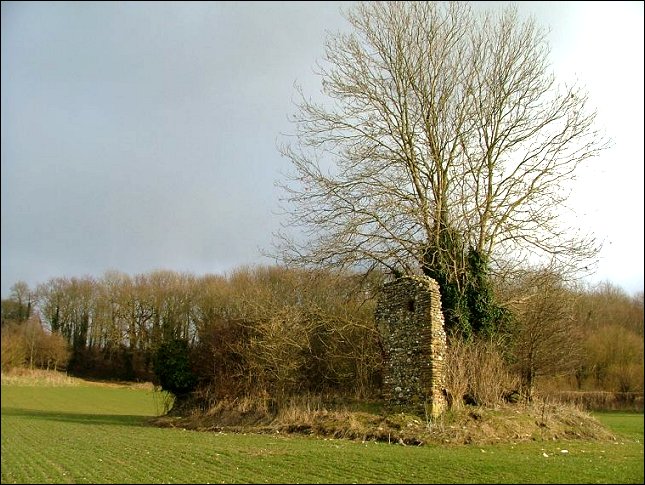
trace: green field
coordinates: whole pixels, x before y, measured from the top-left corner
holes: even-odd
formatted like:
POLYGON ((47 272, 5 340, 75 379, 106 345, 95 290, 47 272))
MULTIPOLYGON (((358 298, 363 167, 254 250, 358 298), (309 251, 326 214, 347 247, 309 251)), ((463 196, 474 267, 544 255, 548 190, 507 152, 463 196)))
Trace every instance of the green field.
POLYGON ((163 400, 150 389, 88 385, 69 387, 50 387, 2 385, 2 407, 2 483, 643 483, 643 414, 603 413, 596 415, 617 434, 616 442, 563 441, 481 446, 430 446, 414 447, 371 442, 365 443, 297 436, 214 433, 150 427, 145 424, 146 417, 161 413, 163 400))

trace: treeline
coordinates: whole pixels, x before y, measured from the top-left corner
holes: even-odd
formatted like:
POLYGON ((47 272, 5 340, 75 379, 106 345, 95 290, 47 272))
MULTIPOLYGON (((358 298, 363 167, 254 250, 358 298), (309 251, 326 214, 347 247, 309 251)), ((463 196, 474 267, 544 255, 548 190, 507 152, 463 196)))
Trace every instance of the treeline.
MULTIPOLYGON (((227 276, 201 276, 165 271, 131 276, 113 271, 100 278, 54 278, 32 290, 23 283, 15 284, 8 299, 2 301, 2 369, 21 365, 67 369, 72 374, 93 377, 163 381, 172 388, 173 378, 181 392, 195 390, 207 400, 255 394, 286 396, 307 392, 372 397, 380 394, 384 354, 374 320, 374 308, 384 276, 373 273, 369 276, 277 267, 242 268, 227 276)), ((530 398, 534 388, 549 390, 643 391, 643 293, 633 296, 608 283, 598 287, 570 288, 552 271, 529 271, 514 278, 511 284, 496 283, 496 297, 513 316, 499 334, 483 339, 450 336, 448 388, 482 403, 491 402, 515 388, 530 398)))
POLYGON ((644 319, 643 291, 631 296, 619 287, 607 282, 594 286, 570 287, 557 274, 549 271, 528 271, 515 277, 511 283, 497 285, 500 298, 513 315, 507 359, 517 370, 522 383, 535 383, 543 391, 561 391, 566 390, 622 392, 643 391, 644 357, 643 335, 644 319))
POLYGON ((226 277, 211 275, 202 277, 165 271, 133 276, 111 272, 100 278, 56 278, 38 286, 34 292, 25 294, 23 284, 15 288, 8 300, 3 301, 3 330, 9 321, 29 313, 28 307, 36 310, 45 328, 65 338, 71 353, 68 369, 71 373, 88 376, 154 380, 154 356, 165 342, 180 340, 188 342, 192 370, 201 386, 207 384, 218 396, 267 391, 283 394, 304 391, 319 392, 338 391, 365 394, 378 385, 381 354, 373 321, 376 283, 356 275, 346 276, 317 271, 291 270, 275 267, 241 269, 226 277))

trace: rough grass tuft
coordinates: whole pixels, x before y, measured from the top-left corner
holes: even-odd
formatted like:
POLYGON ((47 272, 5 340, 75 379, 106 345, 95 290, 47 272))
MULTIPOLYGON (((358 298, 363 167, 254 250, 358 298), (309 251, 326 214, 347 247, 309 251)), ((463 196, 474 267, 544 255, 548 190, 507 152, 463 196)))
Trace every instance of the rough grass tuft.
POLYGON ((20 368, 16 367, 8 371, 3 371, 1 375, 1 385, 33 386, 58 387, 64 387, 86 385, 108 387, 125 387, 150 390, 154 390, 154 385, 148 382, 111 381, 89 380, 70 376, 63 372, 51 370, 20 368))
POLYGON ((35 386, 59 387, 74 386, 78 386, 83 380, 69 376, 63 372, 50 370, 38 369, 14 368, 8 371, 3 371, 1 375, 1 381, 2 385, 35 386))

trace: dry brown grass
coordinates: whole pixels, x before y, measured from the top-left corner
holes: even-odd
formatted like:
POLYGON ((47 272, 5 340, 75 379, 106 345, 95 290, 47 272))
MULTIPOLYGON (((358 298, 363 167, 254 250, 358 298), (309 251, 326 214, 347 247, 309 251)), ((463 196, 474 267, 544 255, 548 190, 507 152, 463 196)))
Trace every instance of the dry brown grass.
POLYGON ((21 368, 17 367, 7 371, 2 371, 1 378, 2 385, 36 386, 59 387, 85 385, 107 387, 129 387, 141 389, 154 389, 153 383, 145 382, 139 383, 123 381, 102 381, 88 380, 70 376, 63 372, 51 370, 21 368))
POLYGON ((93 386, 108 387, 126 387, 130 388, 139 389, 154 390, 155 386, 150 382, 141 382, 121 381, 115 380, 111 381, 95 380, 89 380, 81 379, 85 384, 93 386))
POLYGON ((445 385, 452 398, 452 406, 457 409, 464 409, 463 396, 467 394, 480 405, 489 407, 498 405, 504 402, 504 395, 513 390, 519 389, 519 381, 510 371, 501 354, 498 346, 491 342, 483 340, 478 340, 466 342, 458 338, 452 338, 448 345, 447 358, 445 369, 445 385))
POLYGON ((644 398, 642 392, 614 392, 592 391, 553 391, 548 393, 549 399, 554 401, 573 404, 583 409, 592 411, 601 410, 632 411, 643 412, 644 406, 644 398))
POLYGON ((58 371, 39 369, 30 369, 17 367, 7 371, 3 371, 1 375, 1 385, 39 386, 56 387, 77 386, 84 382, 80 379, 68 376, 66 373, 58 371))
POLYGON ((431 443, 473 444, 512 443, 532 440, 545 441, 564 439, 612 440, 614 436, 586 412, 575 406, 557 403, 535 402, 529 405, 521 404, 498 406, 494 408, 468 406, 448 411, 436 419, 428 420, 416 415, 401 413, 388 413, 384 408, 371 410, 359 409, 353 403, 337 404, 326 404, 322 398, 313 396, 303 396, 277 404, 262 398, 246 398, 219 402, 206 411, 194 411, 185 416, 164 416, 153 419, 153 423, 160 426, 180 427, 194 430, 272 433, 293 433, 367 441, 382 441, 412 445, 431 443))

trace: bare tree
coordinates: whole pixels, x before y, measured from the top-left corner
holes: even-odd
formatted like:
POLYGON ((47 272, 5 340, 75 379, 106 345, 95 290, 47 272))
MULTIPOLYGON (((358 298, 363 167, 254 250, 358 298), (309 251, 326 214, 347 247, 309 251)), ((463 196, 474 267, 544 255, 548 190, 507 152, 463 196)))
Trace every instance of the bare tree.
POLYGON ((562 277, 550 268, 541 268, 525 271, 503 291, 507 306, 512 309, 515 321, 511 338, 512 360, 519 376, 523 394, 527 400, 531 400, 537 379, 541 377, 556 377, 573 374, 580 364, 582 356, 582 334, 580 325, 576 324, 574 314, 575 293, 564 286, 562 277))
POLYGON ((28 354, 29 369, 33 369, 45 336, 39 317, 33 317, 26 321, 22 327, 22 331, 28 354))
POLYGON ((521 21, 512 6, 499 13, 475 14, 468 4, 456 2, 371 2, 358 4, 345 15, 354 32, 329 37, 319 70, 325 102, 316 102, 301 93, 294 114, 295 140, 279 147, 293 167, 283 184, 289 227, 298 231, 277 233, 277 255, 288 263, 388 269, 395 273, 425 274, 436 278, 442 287, 463 295, 468 283, 469 255, 474 255, 498 273, 530 258, 533 262, 548 261, 576 269, 596 255, 598 248, 593 237, 573 233, 559 220, 568 194, 565 188, 581 162, 598 154, 607 144, 593 127, 596 112, 588 109, 587 94, 576 86, 558 86, 549 69, 546 33, 531 20, 521 21))
POLYGON ((88 345, 92 332, 91 330, 93 323, 97 289, 97 283, 92 277, 73 278, 52 278, 47 283, 39 285, 36 291, 38 296, 39 306, 44 322, 52 333, 60 333, 67 341, 74 351, 85 349, 88 345))
POLYGON ((23 281, 19 281, 10 288, 11 293, 9 298, 2 301, 2 313, 1 318, 3 326, 7 321, 24 322, 30 318, 33 312, 34 296, 27 284, 23 281))

